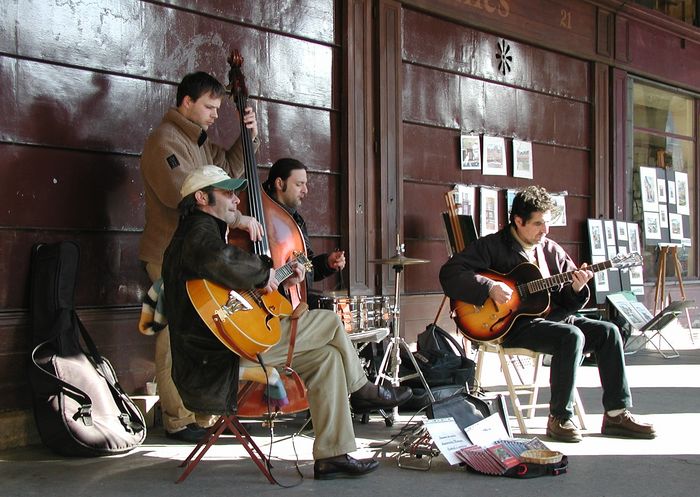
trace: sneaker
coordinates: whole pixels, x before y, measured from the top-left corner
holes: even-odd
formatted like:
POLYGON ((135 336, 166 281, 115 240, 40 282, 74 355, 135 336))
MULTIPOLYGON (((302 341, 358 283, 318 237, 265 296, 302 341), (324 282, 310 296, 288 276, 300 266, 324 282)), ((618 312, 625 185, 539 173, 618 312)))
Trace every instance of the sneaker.
POLYGON ((655 430, 651 424, 647 423, 641 423, 636 421, 628 410, 625 410, 617 416, 613 417, 605 413, 603 417, 603 421, 601 431, 603 435, 628 438, 651 439, 655 438, 656 434, 655 430))
POLYGON ((555 417, 550 414, 548 420, 546 433, 548 437, 561 442, 573 443, 582 441, 582 437, 580 432, 571 419, 564 419, 555 417))
POLYGON ((197 443, 204 438, 208 431, 207 429, 201 427, 195 423, 190 423, 184 428, 176 432, 166 432, 166 437, 172 439, 187 443, 197 443))

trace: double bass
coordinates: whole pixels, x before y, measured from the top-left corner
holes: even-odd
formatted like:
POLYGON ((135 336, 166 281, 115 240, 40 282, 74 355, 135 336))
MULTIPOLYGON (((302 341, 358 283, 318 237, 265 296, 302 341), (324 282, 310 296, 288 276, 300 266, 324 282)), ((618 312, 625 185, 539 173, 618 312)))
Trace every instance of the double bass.
MULTIPOLYGON (((187 281, 187 290, 191 301, 201 317, 210 329, 224 345, 237 354, 255 361, 258 354, 267 350, 280 340, 279 315, 290 315, 297 304, 305 299, 305 281, 290 289, 291 303, 278 291, 266 294, 259 290, 238 291, 226 288, 208 280, 201 279, 187 281)), ((278 284, 293 275, 292 262, 299 262, 309 270, 311 265, 305 255, 306 249, 302 232, 290 214, 262 190, 257 170, 253 141, 244 122, 244 116, 248 94, 241 68, 243 59, 238 51, 233 51, 228 61, 230 65, 228 90, 234 100, 239 114, 245 173, 249 187, 239 195, 244 212, 258 221, 263 227, 261 240, 251 241, 249 235, 241 230, 230 230, 229 242, 256 254, 270 257, 276 270, 276 279, 278 284)))
MULTIPOLYGON (((280 334, 279 314, 289 315, 300 301, 305 301, 305 281, 290 290, 291 302, 277 291, 264 295, 260 290, 234 291, 207 280, 189 280, 187 284, 187 291, 193 304, 200 316, 214 334, 224 345, 237 354, 257 362, 260 354, 279 342, 280 334)), ((251 242, 249 235, 241 230, 230 230, 228 242, 259 255, 266 255, 272 259, 276 278, 279 284, 294 273, 290 264, 295 261, 302 263, 309 270, 313 269, 306 256, 306 249, 302 232, 290 214, 262 190, 258 175, 252 138, 244 121, 244 117, 248 93, 241 69, 244 60, 238 51, 233 51, 228 60, 230 66, 228 90, 235 102, 240 119, 241 139, 244 156, 245 175, 248 182, 248 189, 239 195, 243 212, 255 218, 263 226, 263 235, 260 240, 251 242)), ((249 381, 241 386, 238 393, 238 417, 270 416, 271 405, 266 395, 267 385, 249 381)), ((308 409, 306 389, 297 373, 287 364, 285 371, 281 376, 288 397, 286 405, 275 407, 277 412, 294 413, 308 409)), ((288 362, 292 361, 290 352, 288 362)))

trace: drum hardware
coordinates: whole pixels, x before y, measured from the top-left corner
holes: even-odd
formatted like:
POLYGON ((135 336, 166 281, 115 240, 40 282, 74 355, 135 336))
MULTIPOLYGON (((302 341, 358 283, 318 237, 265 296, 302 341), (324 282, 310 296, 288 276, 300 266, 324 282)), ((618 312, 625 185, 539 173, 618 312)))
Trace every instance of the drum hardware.
MULTIPOLYGON (((405 257, 405 246, 399 240, 397 235, 396 255, 392 258, 369 261, 378 264, 387 264, 392 266, 395 273, 394 304, 392 311, 392 317, 390 325, 390 338, 375 379, 375 384, 379 385, 384 380, 388 380, 394 387, 398 387, 402 381, 419 378, 425 389, 431 402, 436 401, 408 345, 403 337, 399 336, 400 330, 400 275, 406 265, 410 265, 427 263, 430 261, 423 259, 416 259, 405 257), (399 376, 399 368, 401 363, 400 352, 403 347, 411 361, 415 372, 402 377, 399 376)), ((398 417, 398 408, 394 407, 393 416, 398 417)))

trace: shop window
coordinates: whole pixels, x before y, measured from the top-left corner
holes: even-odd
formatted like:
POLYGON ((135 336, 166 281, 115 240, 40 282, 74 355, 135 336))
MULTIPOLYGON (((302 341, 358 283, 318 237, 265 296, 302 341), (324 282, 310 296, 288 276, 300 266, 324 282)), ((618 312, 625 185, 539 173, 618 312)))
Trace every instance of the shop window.
MULTIPOLYGON (((629 86, 632 147, 627 172, 629 190, 627 210, 633 221, 638 222, 643 236, 644 275, 646 281, 655 281, 660 243, 680 244, 678 252, 684 277, 698 277, 696 254, 699 242, 695 227, 695 217, 698 206, 696 201, 695 128, 694 114, 695 98, 687 94, 658 87, 631 78, 629 86)), ((670 259, 665 272, 673 277, 676 272, 670 259)))
POLYGON ((635 0, 635 3, 658 11, 678 20, 691 24, 698 25, 698 2, 695 0, 635 0))

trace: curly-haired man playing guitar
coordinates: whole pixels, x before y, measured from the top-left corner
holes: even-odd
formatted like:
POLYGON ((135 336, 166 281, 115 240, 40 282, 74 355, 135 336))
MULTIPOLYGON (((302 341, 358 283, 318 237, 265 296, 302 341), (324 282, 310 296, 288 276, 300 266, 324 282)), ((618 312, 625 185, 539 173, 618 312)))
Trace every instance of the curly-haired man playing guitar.
POLYGON ((440 280, 446 295, 453 299, 476 306, 505 306, 521 297, 505 280, 491 277, 495 272, 505 275, 524 263, 536 264, 542 276, 569 274, 563 283, 549 288, 549 306, 545 305, 539 317, 533 313, 515 317, 501 342, 504 347, 520 347, 552 355, 550 382, 551 390, 550 413, 547 425, 547 436, 566 443, 582 441, 581 433, 571 419, 573 415, 573 392, 577 370, 585 353, 594 352, 597 361, 603 392, 603 406, 605 410, 601 431, 603 435, 637 438, 655 438, 653 425, 637 422, 627 410, 633 404, 626 376, 622 340, 615 324, 574 315, 589 301, 590 293, 587 283, 593 276, 593 271, 585 264, 578 267, 560 245, 547 237, 554 203, 545 189, 537 186, 530 186, 519 192, 514 199, 510 216, 510 224, 498 232, 476 240, 463 251, 453 256, 441 269, 440 280))

